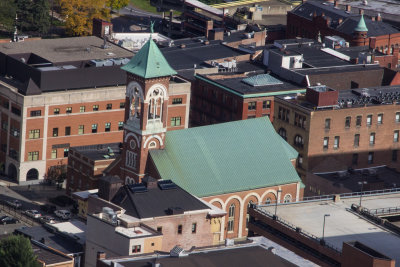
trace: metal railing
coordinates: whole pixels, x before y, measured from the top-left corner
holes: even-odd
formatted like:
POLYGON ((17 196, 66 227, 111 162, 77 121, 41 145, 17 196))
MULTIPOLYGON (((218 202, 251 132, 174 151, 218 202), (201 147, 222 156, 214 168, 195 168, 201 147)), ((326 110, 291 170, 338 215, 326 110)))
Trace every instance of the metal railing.
POLYGON ((400 213, 400 207, 387 207, 389 208, 384 208, 372 209, 362 208, 367 211, 371 214, 376 215, 386 215, 396 213, 400 213))
MULTIPOLYGON (((269 212, 262 209, 258 209, 257 206, 253 205, 253 209, 257 212, 269 217, 284 226, 291 229, 292 230, 298 232, 299 234, 320 244, 322 239, 306 231, 305 231, 300 227, 298 227, 287 221, 277 216, 273 215, 269 212)), ((324 240, 324 246, 329 248, 333 250, 337 253, 341 254, 341 250, 337 247, 329 243, 324 240)))
MULTIPOLYGON (((353 198, 357 198, 361 196, 371 196, 386 195, 396 193, 400 193, 400 188, 393 188, 391 189, 386 189, 378 190, 366 191, 358 192, 344 193, 338 194, 322 195, 316 196, 304 197, 300 200, 295 202, 279 203, 277 204, 280 205, 284 205, 297 203, 310 202, 327 201, 334 200, 335 197, 338 196, 342 199, 353 198)), ((276 200, 271 200, 271 202, 267 204, 262 204, 258 206, 264 207, 276 205, 276 200)))
POLYGON ((35 226, 40 225, 40 224, 34 221, 29 217, 28 217, 22 213, 22 211, 9 206, 2 203, 0 203, 0 210, 7 215, 12 217, 29 226, 35 226))

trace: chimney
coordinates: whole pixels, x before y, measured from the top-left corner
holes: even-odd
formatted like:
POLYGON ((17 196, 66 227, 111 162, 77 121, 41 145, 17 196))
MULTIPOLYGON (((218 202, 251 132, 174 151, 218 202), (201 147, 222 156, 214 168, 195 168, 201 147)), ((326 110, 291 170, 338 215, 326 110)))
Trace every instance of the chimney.
POLYGON ((99 186, 98 196, 103 199, 109 201, 111 201, 119 189, 122 185, 122 180, 120 180, 118 176, 102 176, 98 181, 98 188, 99 186))
POLYGON ((376 37, 370 37, 369 40, 369 49, 374 50, 376 47, 376 37))
POLYGON ((382 21, 382 18, 380 13, 378 13, 376 17, 376 21, 382 21))
POLYGON ((348 3, 346 6, 346 10, 347 12, 351 12, 351 7, 348 3))
POLYGON ((334 7, 337 8, 339 7, 338 2, 337 0, 334 0, 334 7))
POLYGON ((106 253, 102 251, 98 251, 97 254, 97 260, 102 260, 106 259, 106 253))
POLYGON ((375 21, 375 17, 371 17, 371 21, 375 21))
POLYGON ((145 176, 142 180, 143 184, 148 188, 146 189, 150 189, 157 188, 157 180, 154 178, 150 176, 145 176))
POLYGON ((338 22, 340 25, 343 21, 343 18, 339 18, 338 22))
POLYGON ((364 14, 364 10, 363 9, 359 9, 359 15, 360 15, 364 14))

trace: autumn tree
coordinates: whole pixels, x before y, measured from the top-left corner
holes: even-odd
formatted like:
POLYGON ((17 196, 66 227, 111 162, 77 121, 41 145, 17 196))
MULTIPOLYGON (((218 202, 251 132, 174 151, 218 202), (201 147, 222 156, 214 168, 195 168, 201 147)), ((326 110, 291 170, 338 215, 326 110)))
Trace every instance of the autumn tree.
POLYGON ((106 3, 108 7, 109 7, 113 10, 119 10, 124 7, 128 5, 130 1, 128 0, 107 0, 107 3, 106 3))
POLYGON ((92 31, 92 24, 93 18, 105 19, 109 19, 110 14, 109 10, 106 6, 106 0, 58 0, 61 8, 61 14, 64 18, 66 22, 66 29, 68 34, 73 36, 90 35, 92 31))

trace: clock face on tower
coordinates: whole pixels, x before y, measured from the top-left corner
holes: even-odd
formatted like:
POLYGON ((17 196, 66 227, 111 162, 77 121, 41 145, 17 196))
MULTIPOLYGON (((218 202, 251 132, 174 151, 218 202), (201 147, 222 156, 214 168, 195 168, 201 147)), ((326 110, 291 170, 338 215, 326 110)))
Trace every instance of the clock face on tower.
POLYGON ((133 149, 137 148, 135 147, 137 146, 135 141, 133 140, 131 140, 129 144, 130 144, 130 148, 133 149))

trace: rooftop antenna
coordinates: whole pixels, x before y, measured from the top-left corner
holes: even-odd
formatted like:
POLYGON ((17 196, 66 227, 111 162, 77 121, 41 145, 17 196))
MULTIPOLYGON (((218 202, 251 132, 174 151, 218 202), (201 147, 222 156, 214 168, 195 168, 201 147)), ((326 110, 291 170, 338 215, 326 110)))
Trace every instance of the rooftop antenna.
POLYGON ((318 43, 322 43, 322 40, 320 30, 318 33, 318 38, 317 39, 318 43))

